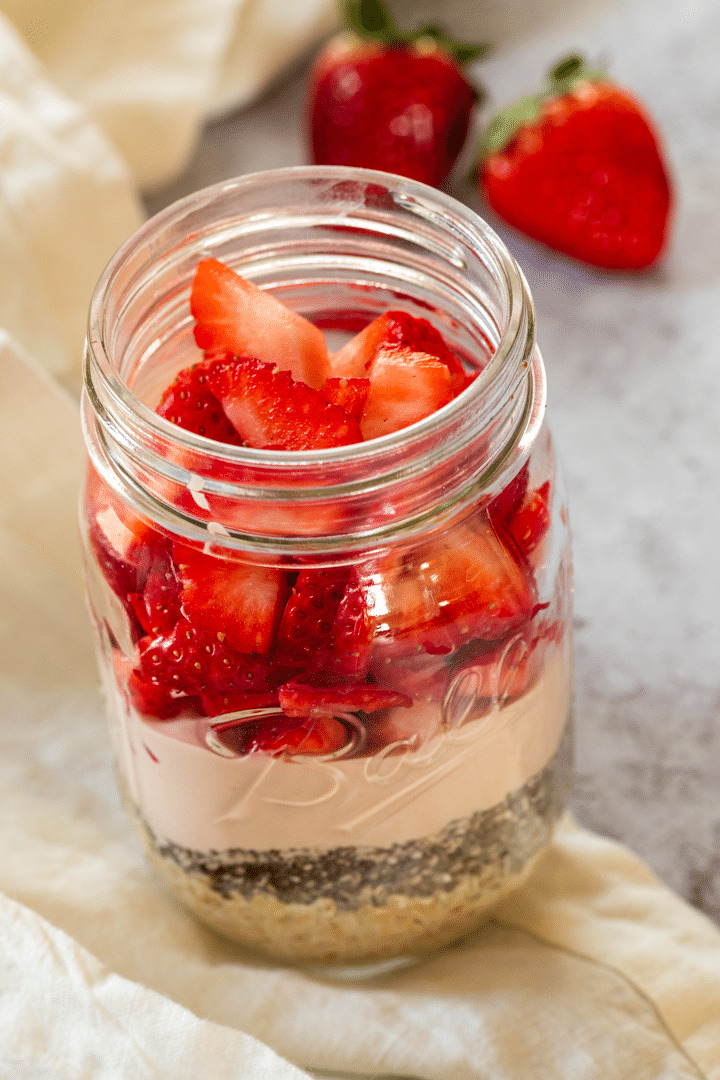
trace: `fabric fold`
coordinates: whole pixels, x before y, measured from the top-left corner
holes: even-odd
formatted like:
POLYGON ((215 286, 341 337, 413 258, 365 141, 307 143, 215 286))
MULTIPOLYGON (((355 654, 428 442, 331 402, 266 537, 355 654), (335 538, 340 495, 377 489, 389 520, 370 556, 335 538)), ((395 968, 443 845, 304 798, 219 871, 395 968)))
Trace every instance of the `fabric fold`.
POLYGON ((176 176, 188 161, 204 119, 250 101, 336 23, 333 0, 216 0, 4 0, 0 20, 0 893, 0 1080, 196 1080, 300 1080, 308 1076, 399 1076, 441 1080, 720 1080, 720 932, 655 878, 629 850, 566 821, 528 885, 504 903, 493 920, 456 946, 406 966, 353 983, 330 973, 291 968, 254 957, 204 928, 160 889, 133 836, 116 788, 83 592, 76 506, 84 459, 77 402, 86 314, 93 286, 106 261, 143 218, 140 194, 176 176))

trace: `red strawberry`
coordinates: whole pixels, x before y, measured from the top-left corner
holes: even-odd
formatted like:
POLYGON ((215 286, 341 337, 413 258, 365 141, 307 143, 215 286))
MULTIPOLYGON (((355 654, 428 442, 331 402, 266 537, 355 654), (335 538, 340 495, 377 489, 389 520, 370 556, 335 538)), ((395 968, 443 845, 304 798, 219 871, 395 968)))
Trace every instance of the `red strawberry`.
POLYGON ((301 571, 286 605, 278 628, 276 654, 279 662, 306 671, 316 671, 327 646, 350 572, 346 567, 301 571))
POLYGON ((323 384, 327 374, 327 347, 323 333, 306 319, 216 259, 204 259, 198 263, 192 286, 190 301, 191 312, 196 321, 195 340, 202 350, 221 349, 276 365, 279 370, 289 370, 295 379, 317 388, 323 384))
POLYGON ((546 481, 541 487, 531 494, 530 498, 522 505, 512 517, 508 527, 508 531, 523 555, 528 556, 535 550, 546 533, 550 524, 550 482, 546 481))
POLYGON ((229 728, 222 733, 221 741, 239 753, 261 752, 273 755, 285 754, 318 756, 335 753, 349 742, 349 733, 344 724, 330 716, 317 716, 302 722, 280 715, 245 724, 234 730, 234 746, 230 741, 233 737, 229 728))
POLYGON ((193 698, 183 694, 174 694, 165 683, 144 678, 140 671, 132 671, 129 675, 127 681, 127 690, 131 705, 141 714, 162 720, 170 719, 178 715, 182 710, 195 701, 193 698))
POLYGON ((446 179, 465 142, 473 105, 478 95, 464 75, 463 64, 484 54, 486 47, 454 44, 438 27, 424 27, 409 35, 401 35, 381 0, 356 0, 345 5, 346 32, 333 39, 320 54, 309 77, 309 113, 312 153, 315 163, 366 167, 392 172, 438 186, 446 179))
POLYGON ((533 581, 523 562, 516 557, 491 528, 475 524, 455 527, 444 536, 418 548, 398 566, 387 565, 378 576, 379 606, 387 612, 378 628, 373 672, 384 672, 383 662, 388 658, 393 662, 406 655, 410 657, 422 653, 441 656, 474 639, 501 641, 529 621, 535 609, 537 597, 533 581))
POLYGON ((365 675, 369 664, 376 626, 375 620, 371 613, 367 585, 358 579, 356 572, 352 571, 339 605, 328 641, 322 657, 323 670, 328 679, 359 680, 365 675))
POLYGON ((157 552, 142 593, 132 593, 129 598, 134 611, 143 629, 147 633, 155 635, 168 632, 174 627, 180 616, 180 601, 181 589, 168 550, 162 549, 157 552))
POLYGON ((453 387, 455 394, 465 387, 468 378, 459 360, 445 342, 438 330, 427 320, 400 310, 390 310, 367 325, 330 358, 330 367, 335 376, 345 376, 352 382, 354 377, 366 376, 377 349, 383 344, 405 346, 414 351, 427 353, 446 364, 453 378, 453 387))
POLYGON ((340 406, 354 419, 359 420, 366 400, 369 388, 369 380, 364 378, 329 377, 321 388, 321 392, 328 401, 340 406))
POLYGON ((212 359, 205 368, 208 385, 221 403, 223 410, 246 443, 257 448, 272 447, 288 450, 306 450, 339 446, 361 441, 362 436, 357 423, 341 406, 330 403, 321 393, 302 382, 294 381, 288 370, 276 371, 273 366, 250 358, 228 355, 225 360, 212 359))
POLYGON ((516 475, 495 498, 489 505, 488 512, 491 520, 494 525, 501 528, 506 527, 523 502, 525 497, 529 480, 529 462, 525 462, 516 475))
POLYGON ((640 269, 656 261, 665 245, 672 200, 668 176, 657 134, 642 105, 629 93, 587 68, 574 56, 553 69, 546 91, 518 103, 491 123, 482 146, 478 177, 481 192, 499 215, 524 234, 577 259, 610 269, 640 269))
POLYGON ((183 428, 217 441, 239 445, 243 441, 223 412, 219 401, 210 390, 206 382, 205 364, 196 364, 180 371, 171 385, 165 390, 157 407, 157 413, 183 428))
POLYGON ((367 440, 399 430, 426 417, 449 402, 454 396, 452 374, 443 362, 426 353, 413 351, 406 346, 382 344, 376 351, 369 370, 370 387, 360 423, 363 438, 367 440))
POLYGON ((177 542, 173 544, 173 557, 182 589, 180 603, 182 612, 192 628, 214 635, 240 653, 266 655, 270 652, 287 593, 286 576, 281 570, 205 553, 200 549, 177 542))
POLYGON ((96 560, 108 584, 118 597, 125 602, 130 594, 143 590, 158 549, 164 550, 167 542, 153 528, 137 516, 124 501, 117 497, 91 467, 88 471, 85 493, 89 526, 89 541, 96 560))
POLYGON ((341 712, 354 712, 360 710, 371 713, 387 708, 412 705, 412 699, 401 692, 383 687, 366 684, 353 683, 328 687, 316 687, 293 682, 288 682, 279 688, 279 701, 284 713, 291 717, 301 717, 331 715, 341 712))
POLYGON ((206 712, 211 715, 247 706, 248 695, 266 695, 273 690, 274 666, 264 658, 241 653, 229 646, 224 639, 222 632, 210 632, 196 628, 185 618, 181 617, 171 631, 142 639, 138 646, 139 663, 135 673, 137 689, 144 687, 148 699, 147 710, 162 717, 152 706, 151 695, 170 701, 181 695, 190 696, 201 695, 206 712), (242 695, 243 705, 237 706, 238 695, 242 695))

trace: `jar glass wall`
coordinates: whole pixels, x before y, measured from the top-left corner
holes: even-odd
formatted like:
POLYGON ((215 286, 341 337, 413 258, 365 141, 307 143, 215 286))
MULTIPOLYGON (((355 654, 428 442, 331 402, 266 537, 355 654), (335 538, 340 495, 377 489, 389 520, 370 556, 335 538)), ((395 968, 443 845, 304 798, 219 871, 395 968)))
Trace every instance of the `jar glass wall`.
POLYGON ((337 963, 413 955, 456 939, 475 925, 526 876, 547 845, 568 797, 571 767, 571 560, 565 500, 546 423, 544 367, 535 343, 532 303, 522 275, 496 235, 470 210, 421 184, 381 174, 315 167, 245 177, 198 193, 153 218, 118 252, 98 284, 90 311, 83 417, 89 456, 82 515, 87 584, 121 789, 152 863, 172 890, 201 918, 237 941, 286 960, 337 963), (219 443, 177 427, 154 411, 175 373, 199 359, 187 297, 199 258, 216 257, 322 328, 332 350, 389 308, 428 318, 475 379, 447 405, 414 425, 376 439, 326 450, 290 452, 219 443))

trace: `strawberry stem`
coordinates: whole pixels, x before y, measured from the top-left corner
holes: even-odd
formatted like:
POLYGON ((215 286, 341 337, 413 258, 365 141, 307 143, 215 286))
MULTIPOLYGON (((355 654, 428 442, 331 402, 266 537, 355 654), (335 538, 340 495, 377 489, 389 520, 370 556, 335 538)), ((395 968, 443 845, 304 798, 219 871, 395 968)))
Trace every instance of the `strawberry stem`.
POLYGON ((347 0, 344 6, 344 21, 346 28, 354 32, 364 39, 371 39, 388 46, 405 44, 403 38, 383 0, 347 0))
POLYGON ((463 66, 486 56, 490 50, 489 44, 484 42, 479 43, 461 42, 451 38, 442 27, 436 24, 428 24, 408 33, 402 33, 399 29, 383 0, 346 0, 343 6, 343 21, 345 28, 355 33, 361 38, 375 41, 387 47, 402 48, 424 39, 433 42, 459 65, 463 66))
POLYGON ((572 54, 555 65, 549 72, 546 88, 542 96, 544 98, 554 97, 569 92, 578 82, 603 80, 607 78, 607 71, 603 68, 590 66, 580 55, 572 54))

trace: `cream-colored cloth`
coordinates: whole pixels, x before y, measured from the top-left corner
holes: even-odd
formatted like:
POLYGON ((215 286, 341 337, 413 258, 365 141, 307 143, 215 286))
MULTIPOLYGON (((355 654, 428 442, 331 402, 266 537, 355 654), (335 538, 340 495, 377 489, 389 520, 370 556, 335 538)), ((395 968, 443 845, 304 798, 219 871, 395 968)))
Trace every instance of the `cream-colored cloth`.
POLYGON ((203 928, 159 889, 143 860, 116 794, 79 571, 74 508, 83 454, 76 402, 84 321, 91 288, 105 260, 141 219, 138 190, 168 178, 188 160, 201 120, 210 110, 246 100, 333 21, 331 2, 256 0, 4 0, 0 38, 0 1080, 290 1080, 304 1076, 397 1076, 444 1080, 720 1080, 720 932, 660 883, 629 851, 566 822, 534 878, 485 929, 419 965, 355 985, 256 961, 203 928))

